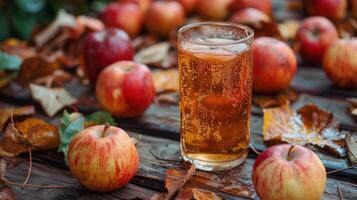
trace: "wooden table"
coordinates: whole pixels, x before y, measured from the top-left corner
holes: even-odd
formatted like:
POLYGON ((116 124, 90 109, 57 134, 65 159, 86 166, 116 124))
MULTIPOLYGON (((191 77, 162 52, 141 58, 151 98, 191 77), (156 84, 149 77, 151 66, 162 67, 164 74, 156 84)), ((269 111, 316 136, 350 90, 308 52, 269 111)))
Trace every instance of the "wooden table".
MULTIPOLYGON (((137 146, 140 156, 140 168, 133 180, 121 189, 107 193, 99 193, 90 191, 82 187, 73 177, 64 163, 63 156, 55 151, 39 152, 34 153, 32 175, 28 183, 46 185, 64 185, 68 188, 56 189, 48 189, 11 187, 18 199, 106 199, 148 199, 156 193, 165 191, 164 186, 164 173, 166 169, 178 166, 181 160, 178 143, 179 139, 179 115, 177 105, 155 104, 142 117, 128 120, 117 120, 119 126, 128 131, 132 137, 143 136, 137 146)), ((357 97, 357 91, 344 91, 332 88, 320 69, 316 68, 299 68, 298 74, 293 83, 293 87, 302 93, 293 107, 297 108, 307 103, 316 103, 321 107, 333 112, 336 118, 349 129, 355 129, 357 125, 345 111, 348 105, 344 100, 347 96, 357 97)), ((227 172, 211 173, 197 171, 193 177, 185 186, 201 188, 212 191, 224 199, 257 199, 250 177, 252 168, 256 154, 250 152, 247 161, 241 166, 227 172)), ((357 199, 357 173, 355 168, 329 175, 323 199, 339 199, 338 190, 339 186, 344 199, 357 199)), ((13 159, 14 166, 10 166, 7 172, 6 179, 18 182, 23 182, 29 167, 28 155, 22 155, 21 157, 13 159)), ((261 139, 262 115, 261 109, 254 106, 252 110, 252 135, 251 142, 259 151, 267 147, 261 139)), ((9 104, 16 105, 33 103, 30 98, 15 98, 5 94, 4 92, 0 98, 2 104, 9 104)), ((324 163, 328 170, 342 168, 347 165, 346 159, 333 159, 324 163)), ((40 116, 49 120, 54 124, 59 125, 59 116, 49 119, 40 114, 40 116)), ((98 108, 89 108, 82 104, 81 111, 90 112, 98 108)), ((76 90, 70 90, 71 94, 78 95, 76 90)), ((86 94, 93 97, 90 89, 86 94)), ((318 152, 319 157, 324 155, 318 152)), ((36 110, 40 112, 41 108, 36 110)))

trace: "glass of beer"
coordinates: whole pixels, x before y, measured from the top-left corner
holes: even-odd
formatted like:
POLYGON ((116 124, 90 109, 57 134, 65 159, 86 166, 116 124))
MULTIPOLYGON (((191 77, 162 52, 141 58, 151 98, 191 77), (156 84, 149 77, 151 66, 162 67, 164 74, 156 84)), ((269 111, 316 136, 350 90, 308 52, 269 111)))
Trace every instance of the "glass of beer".
POLYGON ((193 163, 199 169, 207 171, 220 171, 233 168, 245 161, 248 153, 250 134, 250 125, 252 78, 252 46, 254 31, 246 26, 228 23, 212 22, 203 22, 183 26, 178 33, 178 57, 180 96, 180 127, 181 137, 180 142, 182 154, 184 159, 193 163))

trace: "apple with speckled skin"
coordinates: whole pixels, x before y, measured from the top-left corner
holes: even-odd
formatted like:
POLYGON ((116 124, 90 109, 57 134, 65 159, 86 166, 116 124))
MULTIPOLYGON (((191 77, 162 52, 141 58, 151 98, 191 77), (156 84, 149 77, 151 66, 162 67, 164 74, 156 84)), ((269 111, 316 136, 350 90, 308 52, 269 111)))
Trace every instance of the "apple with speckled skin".
POLYGON ((127 33, 120 29, 112 28, 90 33, 84 40, 82 49, 83 63, 84 70, 87 76, 94 85, 99 74, 104 68, 113 63, 118 61, 125 60, 132 60, 133 58, 134 51, 127 33))
POLYGON ((356 77, 357 71, 357 37, 347 39, 340 39, 336 41, 330 47, 327 51, 324 57, 323 62, 323 68, 328 78, 332 81, 334 85, 342 88, 357 89, 357 75, 356 77))
POLYGON ((296 37, 296 41, 299 45, 299 52, 304 62, 317 64, 321 64, 325 53, 331 44, 337 40, 339 36, 335 27, 333 23, 324 17, 316 16, 314 17, 310 17, 305 19, 301 24, 298 30, 296 37))
POLYGON ((347 0, 306 0, 307 12, 308 10, 309 15, 314 16, 322 16, 327 18, 333 21, 337 21, 341 20, 346 17, 347 9, 347 0))
POLYGON ((253 91, 260 93, 273 93, 282 91, 288 88, 296 72, 297 68, 297 62, 295 54, 292 50, 287 44, 282 41, 273 38, 267 37, 260 37, 254 40, 253 47, 253 91))
POLYGON ((307 199, 314 200, 318 200, 322 197, 326 183, 326 171, 321 161, 314 152, 302 146, 296 145, 284 144, 270 147, 261 153, 257 158, 253 166, 252 178, 255 189, 260 199, 265 200, 285 199, 294 200, 303 200, 307 199))
POLYGON ((133 178, 137 171, 139 166, 139 156, 137 150, 130 137, 121 129, 113 126, 103 125, 97 125, 84 129, 73 138, 69 145, 68 156, 68 164, 71 172, 76 179, 85 187, 91 190, 103 192, 115 190, 125 185, 133 178))
POLYGON ((128 118, 138 116, 144 113, 147 108, 151 105, 155 95, 155 91, 151 72, 146 65, 141 64, 130 61, 120 61, 109 66, 101 72, 98 78, 96 86, 96 95, 97 99, 103 108, 111 113, 115 116, 121 118, 128 118))

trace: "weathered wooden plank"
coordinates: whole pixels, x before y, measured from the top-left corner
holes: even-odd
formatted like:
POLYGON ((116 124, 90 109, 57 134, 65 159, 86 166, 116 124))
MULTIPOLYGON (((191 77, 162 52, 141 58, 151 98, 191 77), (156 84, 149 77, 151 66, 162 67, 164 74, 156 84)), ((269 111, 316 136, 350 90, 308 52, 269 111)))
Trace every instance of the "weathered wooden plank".
MULTIPOLYGON (((166 151, 170 154, 174 154, 171 157, 177 156, 174 150, 178 148, 178 142, 166 139, 148 136, 144 135, 137 147, 140 155, 140 159, 141 163, 139 171, 131 183, 141 187, 150 188, 149 191, 164 191, 164 173, 166 169, 173 167, 178 167, 179 163, 174 161, 161 160, 153 156, 150 151, 153 146, 172 144, 169 147, 174 149, 173 151, 166 151)), ((247 161, 241 166, 229 171, 225 172, 212 173, 197 171, 191 180, 187 183, 187 187, 196 187, 204 189, 207 189, 216 193, 224 199, 240 199, 226 191, 223 191, 219 183, 223 181, 225 182, 238 184, 240 183, 247 187, 252 189, 252 184, 250 176, 254 159, 247 159, 247 161)), ((338 184, 341 189, 345 199, 357 199, 357 187, 353 186, 349 183, 329 178, 328 179, 323 199, 338 199, 337 192, 336 193, 338 184)), ((52 183, 60 184, 69 183, 77 187, 78 187, 68 171, 56 169, 57 171, 51 172, 51 174, 61 174, 61 176, 68 176, 71 181, 60 178, 56 178, 57 182, 52 183)), ((41 153, 34 156, 38 159, 36 162, 41 161, 47 162, 46 167, 53 164, 52 159, 59 159, 50 154, 41 153)), ((22 180, 26 173, 27 165, 21 165, 23 169, 18 169, 16 173, 10 178, 22 180)), ((83 194, 88 191, 82 188, 72 193, 74 195, 83 194)), ((38 176, 52 177, 39 174, 33 174, 31 180, 35 181, 38 176)), ((132 194, 134 189, 130 186, 126 192, 132 194)), ((105 194, 92 193, 88 196, 95 195, 101 196, 105 194)), ((113 192, 119 197, 123 198, 121 193, 116 193, 117 191, 113 192)), ((137 137, 137 133, 130 132, 131 136, 137 137)), ((37 193, 39 198, 45 193, 37 193)), ((112 197, 112 193, 106 194, 108 197, 112 197)), ((8 175, 12 174, 11 169, 8 175)), ((119 192, 123 190, 122 188, 119 192)))
POLYGON ((357 90, 346 90, 339 88, 334 87, 324 73, 321 66, 311 67, 307 67, 299 66, 295 77, 292 83, 293 88, 300 92, 308 93, 320 96, 327 96, 332 97, 330 96, 341 97, 357 97, 357 90))
MULTIPOLYGON (((103 193, 92 192, 82 187, 72 176, 68 170, 60 169, 50 165, 45 165, 37 162, 33 162, 32 173, 28 184, 49 185, 62 185, 67 187, 65 188, 48 189, 27 187, 24 189, 14 186, 10 186, 15 193, 18 199, 38 200, 61 199, 120 199, 148 199, 157 192, 137 186, 132 184, 128 184, 122 188, 113 192, 103 193)), ((8 169, 7 172, 6 178, 12 181, 23 182, 26 176, 29 164, 28 160, 22 160, 18 166, 8 169)))

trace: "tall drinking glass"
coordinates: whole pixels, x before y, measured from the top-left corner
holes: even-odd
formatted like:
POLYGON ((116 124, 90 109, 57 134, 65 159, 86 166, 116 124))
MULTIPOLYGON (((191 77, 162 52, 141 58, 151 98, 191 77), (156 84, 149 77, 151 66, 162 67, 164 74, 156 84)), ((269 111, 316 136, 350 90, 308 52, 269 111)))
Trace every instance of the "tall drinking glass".
POLYGON ((252 77, 252 53, 253 31, 246 26, 228 23, 204 22, 191 24, 180 28, 178 35, 178 62, 180 81, 180 114, 181 148, 184 159, 192 162, 199 169, 209 171, 218 171, 230 169, 241 164, 247 158, 250 134, 250 124, 252 77))

